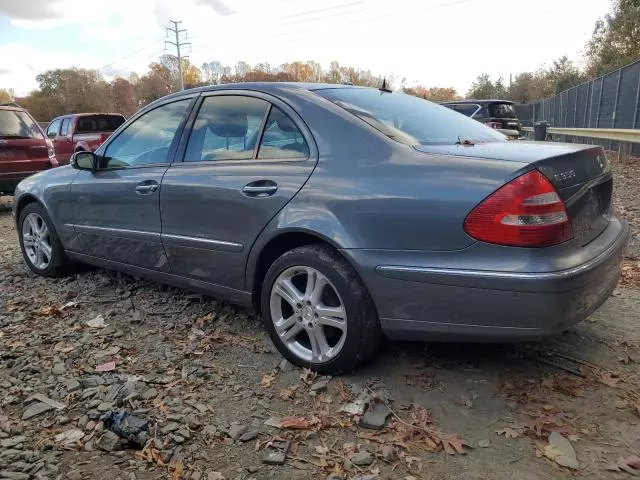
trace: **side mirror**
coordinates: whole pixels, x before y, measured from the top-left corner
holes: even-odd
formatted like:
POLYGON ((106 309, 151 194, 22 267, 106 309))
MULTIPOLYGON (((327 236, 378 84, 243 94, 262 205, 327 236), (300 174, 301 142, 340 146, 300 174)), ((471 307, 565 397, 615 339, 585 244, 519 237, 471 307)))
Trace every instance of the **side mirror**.
POLYGON ((70 163, 74 169, 84 170, 97 171, 97 156, 92 152, 88 152, 82 151, 76 153, 72 155, 70 163))

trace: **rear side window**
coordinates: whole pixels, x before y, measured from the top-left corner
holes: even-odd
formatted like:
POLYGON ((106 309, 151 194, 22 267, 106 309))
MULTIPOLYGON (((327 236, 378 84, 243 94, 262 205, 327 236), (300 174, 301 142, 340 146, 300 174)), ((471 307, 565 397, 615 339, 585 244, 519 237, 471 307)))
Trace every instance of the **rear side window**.
POLYGON ((276 107, 272 107, 266 123, 257 159, 303 159, 309 157, 309 148, 301 132, 289 117, 276 107))
POLYGON ((517 118, 516 115, 515 110, 512 104, 504 103, 491 103, 488 105, 489 113, 489 117, 500 118, 517 118))
POLYGON ((459 113, 460 113, 466 116, 471 117, 479 110, 479 105, 475 104, 458 104, 449 107, 453 109, 459 113))
POLYGON ((205 98, 200 109, 191 133, 184 160, 188 162, 230 160, 249 160, 253 158, 254 153, 263 120, 269 108, 269 103, 260 99, 244 96, 223 95, 205 98))
POLYGON ((450 109, 416 97, 399 93, 388 93, 373 89, 357 88, 337 88, 314 91, 319 95, 327 98, 394 140, 409 145, 454 144, 466 140, 477 142, 506 142, 505 136, 471 119, 458 114, 450 109))
POLYGON ((93 115, 89 116, 78 117, 75 133, 86 133, 107 132, 114 131, 122 125, 125 121, 124 117, 119 115, 93 115))
POLYGON ((43 138, 41 131, 33 119, 26 112, 11 110, 0 110, 0 138, 43 138))
POLYGON ((69 118, 65 118, 64 120, 63 118, 60 135, 63 136, 67 136, 69 132, 69 128, 70 120, 69 118))

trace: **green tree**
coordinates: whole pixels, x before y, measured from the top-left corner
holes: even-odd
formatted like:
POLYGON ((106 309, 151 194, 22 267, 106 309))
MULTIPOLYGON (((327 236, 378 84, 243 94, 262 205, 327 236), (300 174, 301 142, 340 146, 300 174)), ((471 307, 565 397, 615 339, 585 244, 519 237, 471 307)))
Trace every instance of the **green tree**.
POLYGON ((489 74, 481 74, 476 78, 467 94, 467 98, 480 99, 485 99, 494 98, 499 99, 507 97, 507 89, 504 84, 502 78, 498 78, 494 83, 489 74))
POLYGON ((591 77, 598 76, 640 59, 640 0, 614 0, 611 12, 596 22, 593 34, 586 47, 587 71, 591 77))
POLYGON ((0 103, 7 103, 12 101, 13 97, 9 92, 8 90, 4 89, 0 89, 0 103))

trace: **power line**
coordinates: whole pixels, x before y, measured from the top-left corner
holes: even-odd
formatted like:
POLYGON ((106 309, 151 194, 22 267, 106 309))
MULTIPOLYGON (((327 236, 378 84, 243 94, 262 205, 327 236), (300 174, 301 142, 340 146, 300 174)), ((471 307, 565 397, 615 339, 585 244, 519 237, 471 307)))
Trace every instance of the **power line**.
POLYGON ((180 80, 180 91, 184 90, 184 79, 182 69, 182 64, 181 47, 186 46, 191 46, 191 42, 181 42, 180 37, 180 33, 185 33, 186 37, 186 29, 179 29, 179 24, 183 22, 180 21, 169 20, 173 25, 173 27, 167 27, 167 33, 172 32, 175 36, 175 42, 169 40, 165 40, 165 44, 167 43, 176 46, 177 55, 178 69, 180 80))

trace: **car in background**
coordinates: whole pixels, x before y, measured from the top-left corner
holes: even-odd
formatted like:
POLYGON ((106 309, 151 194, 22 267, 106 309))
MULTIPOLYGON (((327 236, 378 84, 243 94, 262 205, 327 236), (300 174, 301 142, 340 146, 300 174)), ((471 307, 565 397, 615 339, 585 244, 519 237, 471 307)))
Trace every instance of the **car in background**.
POLYGON ((52 119, 47 128, 47 137, 52 140, 57 158, 60 164, 68 164, 72 154, 79 151, 93 151, 98 147, 119 127, 125 122, 125 118, 122 114, 108 113, 83 113, 62 116, 52 119))
POLYGON ((70 164, 26 179, 15 189, 14 216, 25 263, 38 275, 54 276, 72 261, 85 262, 208 293, 222 299, 257 308, 276 347, 291 362, 329 374, 352 370, 374 352, 383 334, 401 340, 524 340, 564 331, 596 310, 610 295, 618 281, 629 228, 612 207, 613 172, 601 147, 547 142, 511 142, 495 130, 429 101, 389 90, 329 84, 249 83, 211 86, 180 92, 155 101, 132 117, 95 151, 74 153, 70 164))
POLYGON ((482 123, 501 132, 511 139, 516 139, 521 137, 522 127, 521 123, 517 116, 514 106, 514 102, 506 100, 501 100, 492 99, 488 100, 464 100, 440 103, 444 106, 482 123))
POLYGON ((15 103, 9 104, 0 104, 0 193, 12 194, 15 188, 20 181, 34 173, 58 166, 54 151, 53 144, 46 138, 43 130, 28 112, 15 103))

